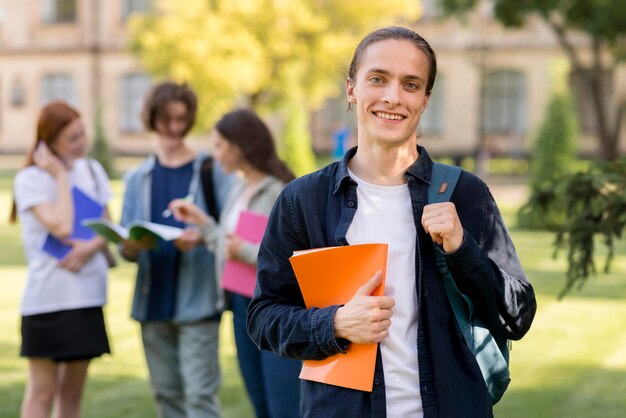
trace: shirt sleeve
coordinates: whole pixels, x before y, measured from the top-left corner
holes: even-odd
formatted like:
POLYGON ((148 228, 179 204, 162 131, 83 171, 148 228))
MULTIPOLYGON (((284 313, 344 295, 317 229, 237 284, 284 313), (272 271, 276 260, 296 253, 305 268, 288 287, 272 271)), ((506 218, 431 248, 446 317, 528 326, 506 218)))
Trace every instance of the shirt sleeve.
POLYGON ((523 337, 530 327, 536 311, 536 303, 534 291, 522 268, 514 246, 496 203, 487 186, 481 180, 477 186, 470 184, 459 198, 458 202, 468 202, 473 198, 473 211, 465 212, 466 218, 461 220, 465 230, 463 243, 456 252, 446 254, 446 259, 455 282, 461 291, 472 299, 475 310, 491 331, 512 340, 517 340, 523 337), (468 222, 467 217, 474 217, 480 221, 468 222))
POLYGON ((257 264, 257 286, 248 311, 248 331, 251 338, 261 349, 269 350, 279 355, 302 360, 311 359, 320 360, 343 351, 339 341, 334 337, 334 315, 339 306, 306 309, 298 283, 289 260, 294 250, 304 248, 303 240, 298 231, 287 186, 279 198, 271 213, 266 232, 261 243, 257 264))
POLYGON ((24 169, 18 172, 14 180, 14 196, 18 212, 23 212, 28 210, 37 205, 54 201, 56 193, 56 184, 53 178, 46 172, 36 167, 32 166, 24 169))

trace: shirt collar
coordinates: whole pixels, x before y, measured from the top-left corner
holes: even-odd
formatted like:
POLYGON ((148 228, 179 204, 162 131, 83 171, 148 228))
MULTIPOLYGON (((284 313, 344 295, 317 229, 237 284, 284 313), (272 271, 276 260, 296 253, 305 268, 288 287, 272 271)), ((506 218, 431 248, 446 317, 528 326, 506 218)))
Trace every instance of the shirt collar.
MULTIPOLYGON (((433 161, 424 147, 417 145, 417 149, 419 156, 415 162, 408 168, 405 176, 411 176, 429 185, 432 172, 433 161)), ((343 187, 352 181, 348 172, 348 162, 356 153, 358 147, 353 147, 347 151, 343 158, 339 162, 338 168, 335 180, 335 186, 332 192, 335 194, 343 187)))

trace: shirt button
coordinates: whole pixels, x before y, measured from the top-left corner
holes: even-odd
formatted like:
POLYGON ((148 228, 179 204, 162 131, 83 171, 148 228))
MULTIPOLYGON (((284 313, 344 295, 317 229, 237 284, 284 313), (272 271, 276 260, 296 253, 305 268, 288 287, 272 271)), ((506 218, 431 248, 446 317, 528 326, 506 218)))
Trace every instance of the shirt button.
POLYGON ((377 377, 375 380, 374 378, 374 384, 375 386, 379 386, 380 385, 380 381, 377 377))
POLYGON ((353 201, 349 201, 348 203, 348 207, 353 208, 355 206, 355 202, 353 201))

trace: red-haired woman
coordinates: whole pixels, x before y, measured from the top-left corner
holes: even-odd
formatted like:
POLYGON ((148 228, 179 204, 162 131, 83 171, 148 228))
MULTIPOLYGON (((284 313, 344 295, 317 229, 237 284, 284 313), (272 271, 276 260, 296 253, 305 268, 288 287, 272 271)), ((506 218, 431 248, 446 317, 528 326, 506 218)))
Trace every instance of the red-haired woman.
POLYGON ((78 112, 64 102, 56 101, 44 106, 39 117, 35 142, 27 157, 26 166, 17 173, 14 182, 14 204, 11 218, 14 222, 19 214, 23 242, 28 263, 28 276, 21 304, 21 356, 29 358, 29 376, 22 408, 22 416, 30 418, 48 417, 55 405, 54 416, 67 418, 78 417, 80 413, 80 403, 90 360, 110 351, 104 321, 102 307, 106 303, 107 261, 103 253, 106 242, 98 236, 87 240, 70 240, 74 227, 75 212, 73 198, 74 188, 104 207, 104 216, 108 217, 106 206, 110 193, 108 178, 100 163, 86 158, 87 142, 83 125, 78 112), (49 234, 71 246, 69 252, 59 260, 42 249, 49 234))

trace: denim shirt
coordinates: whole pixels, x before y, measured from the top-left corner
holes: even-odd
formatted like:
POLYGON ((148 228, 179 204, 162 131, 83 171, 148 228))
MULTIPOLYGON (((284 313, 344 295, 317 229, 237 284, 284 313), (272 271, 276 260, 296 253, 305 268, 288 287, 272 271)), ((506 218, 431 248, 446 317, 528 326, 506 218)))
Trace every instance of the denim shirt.
MULTIPOLYGON (((334 338, 334 315, 339 306, 306 309, 289 260, 293 251, 328 246, 348 245, 346 234, 358 207, 356 184, 348 175, 347 164, 357 151, 353 147, 340 162, 333 163, 321 170, 293 181, 286 186, 273 209, 260 249, 257 268, 258 282, 248 316, 248 328, 250 335, 260 348, 291 358, 319 360, 344 351, 347 341, 334 338)), ((436 265, 433 246, 421 223, 423 208, 426 203, 433 162, 423 147, 418 146, 419 157, 406 173, 417 234, 415 267, 418 308, 418 335, 417 340, 420 387, 424 417, 493 417, 492 404, 477 362, 465 344, 449 303, 436 265)), ((464 230, 464 241, 454 253, 446 253, 446 259, 458 287, 474 301, 476 313, 494 333, 517 341, 528 331, 536 310, 534 292, 522 269, 505 225, 487 185, 471 173, 463 172, 451 199, 455 205, 464 230)), ((303 380, 301 411, 302 417, 386 417, 383 366, 379 350, 376 362, 373 391, 365 392, 303 380)))
MULTIPOLYGON (((202 244, 181 254, 178 281, 176 307, 173 321, 179 323, 193 322, 212 317, 221 312, 223 301, 222 291, 218 288, 215 274, 214 257, 202 244)), ((121 225, 125 226, 133 220, 150 220, 150 194, 153 170, 155 163, 155 156, 151 155, 140 166, 125 175, 125 186, 121 225)), ((138 268, 131 312, 132 319, 142 322, 146 322, 151 278, 151 265, 148 251, 142 251, 137 258, 138 268)), ((193 202, 206 212, 206 206, 200 176, 200 168, 207 155, 200 152, 193 164, 193 173, 189 188, 189 195, 193 196, 193 202)), ((220 210, 233 180, 232 176, 225 176, 220 165, 215 162, 213 166, 213 179, 218 206, 220 210)))

